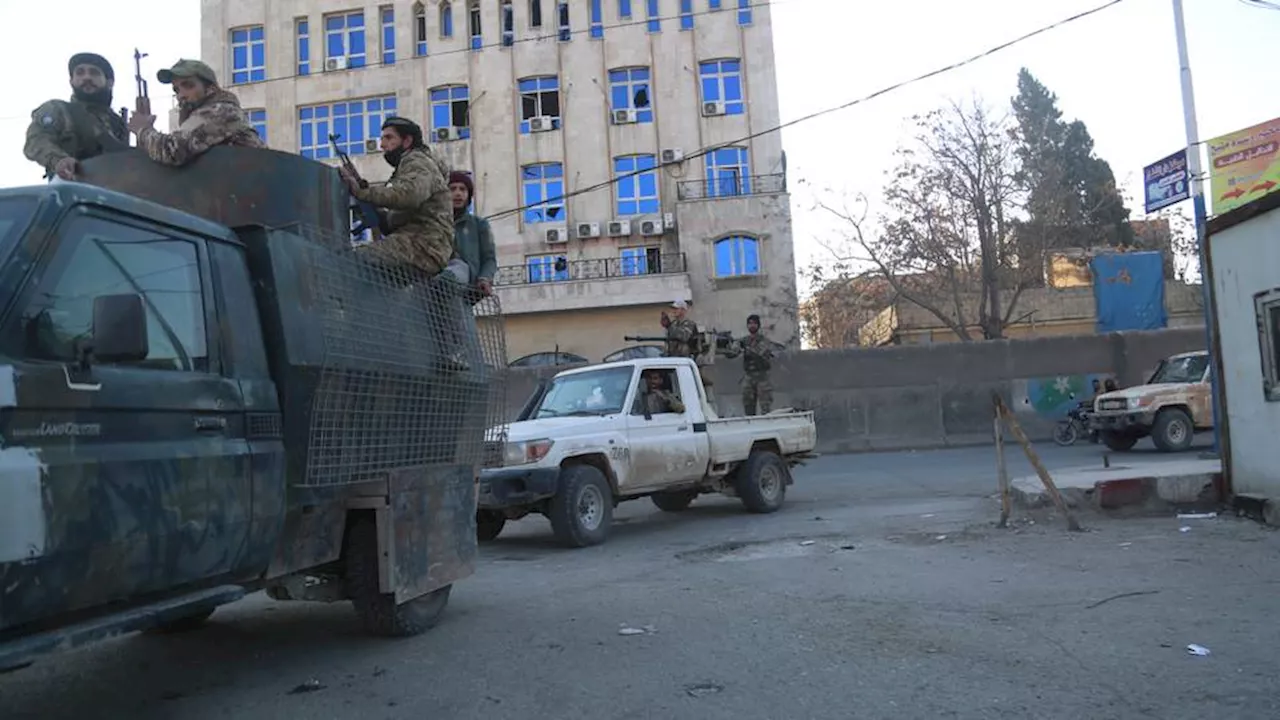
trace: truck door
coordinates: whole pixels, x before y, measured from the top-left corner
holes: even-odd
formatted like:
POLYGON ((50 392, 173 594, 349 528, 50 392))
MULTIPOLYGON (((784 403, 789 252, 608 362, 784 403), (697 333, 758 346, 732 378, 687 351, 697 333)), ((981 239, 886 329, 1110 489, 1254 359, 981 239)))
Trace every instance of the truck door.
POLYGON ((239 565, 248 529, 250 486, 239 385, 219 375, 220 360, 206 240, 103 211, 73 210, 60 224, 4 321, 5 353, 16 360, 11 381, 17 396, 3 429, 6 451, 25 453, 39 470, 43 501, 21 510, 43 526, 43 541, 29 546, 21 567, 9 566, 6 582, 20 585, 13 595, 24 607, 6 601, 6 621, 80 608, 226 575, 239 565), (85 352, 92 344, 94 302, 97 296, 140 295, 146 319, 147 356, 140 361, 101 363, 85 352))
POLYGON ((704 426, 701 432, 695 432, 695 425, 702 423, 696 391, 682 381, 675 367, 647 367, 639 376, 639 387, 626 425, 631 459, 631 489, 641 490, 659 488, 701 478, 705 473, 709 450, 704 426), (677 394, 686 407, 683 412, 650 413, 646 419, 644 410, 646 373, 657 372, 662 376, 664 388, 677 394))

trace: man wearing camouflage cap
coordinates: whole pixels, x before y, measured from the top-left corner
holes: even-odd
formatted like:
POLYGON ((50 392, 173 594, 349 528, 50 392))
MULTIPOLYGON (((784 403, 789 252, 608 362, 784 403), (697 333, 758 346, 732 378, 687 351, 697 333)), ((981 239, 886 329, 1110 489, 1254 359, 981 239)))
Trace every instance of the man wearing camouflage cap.
POLYGON ((51 100, 38 107, 32 114, 32 121, 26 133, 24 156, 46 168, 45 178, 75 179, 79 162, 101 154, 129 148, 129 133, 124 120, 111 109, 114 81, 114 69, 104 57, 93 53, 79 53, 69 58, 68 69, 73 94, 70 101, 51 100))
POLYGON ((179 166, 188 164, 211 147, 225 145, 259 148, 265 147, 234 94, 219 87, 213 69, 199 60, 181 59, 172 68, 159 70, 157 77, 161 83, 172 84, 179 103, 180 126, 172 133, 163 133, 153 128, 156 118, 151 113, 148 101, 140 98, 138 108, 129 121, 129 128, 138 136, 138 144, 152 160, 166 165, 179 166))

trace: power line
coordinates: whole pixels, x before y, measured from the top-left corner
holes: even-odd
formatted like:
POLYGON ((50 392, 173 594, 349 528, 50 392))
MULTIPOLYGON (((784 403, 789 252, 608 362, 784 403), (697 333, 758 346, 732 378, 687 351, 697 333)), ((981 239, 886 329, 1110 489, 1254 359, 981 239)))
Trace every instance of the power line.
MULTIPOLYGON (((349 68, 347 72, 357 72, 361 70, 389 67, 415 61, 423 61, 450 55, 466 53, 476 53, 486 49, 511 47, 518 44, 551 40, 558 41, 563 32, 557 29, 553 34, 515 38, 510 42, 500 41, 492 43, 483 43, 477 47, 468 46, 422 55, 413 55, 389 64, 380 62, 364 65, 358 68, 349 68)), ((599 25, 600 32, 636 26, 647 25, 654 21, 662 22, 676 20, 685 17, 696 17, 714 14, 727 14, 740 12, 739 8, 719 8, 639 19, 608 25, 599 25)), ((303 78, 322 76, 324 72, 309 72, 271 77, 258 81, 224 86, 232 90, 303 78)), ((752 2, 751 10, 785 4, 797 0, 765 0, 752 2)), ((567 34, 571 36, 590 34, 593 30, 593 25, 589 23, 587 28, 569 30, 567 34)), ((30 119, 29 115, 0 116, 0 121, 30 119)))
MULTIPOLYGON (((889 86, 862 97, 837 106, 814 112, 776 126, 755 132, 737 139, 703 148, 684 156, 682 163, 710 154, 716 150, 738 145, 798 124, 862 104, 889 93, 963 67, 1042 34, 1090 16, 1119 4, 1125 0, 1111 0, 1101 5, 1039 28, 965 59, 889 86)), ((645 169, 626 173, 605 181, 536 203, 529 204, 486 216, 489 221, 546 205, 549 202, 560 201, 609 187, 623 180, 649 172, 654 169, 645 169)), ((680 162, 660 163, 657 168, 679 165, 680 162)))
POLYGON ((1259 9, 1264 9, 1280 11, 1280 4, 1278 4, 1269 0, 1239 0, 1240 3, 1248 7, 1259 9))

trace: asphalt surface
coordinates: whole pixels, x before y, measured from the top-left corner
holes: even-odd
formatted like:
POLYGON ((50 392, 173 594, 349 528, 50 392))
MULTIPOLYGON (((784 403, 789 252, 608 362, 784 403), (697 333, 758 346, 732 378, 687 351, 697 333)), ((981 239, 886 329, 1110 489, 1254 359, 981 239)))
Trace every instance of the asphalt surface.
MULTIPOLYGON (((0 718, 430 718, 434 719, 813 718, 1280 718, 1279 644, 1280 534, 1247 520, 1083 517, 1086 533, 1068 533, 1057 516, 1019 514, 1013 529, 999 530, 991 449, 975 449, 824 457, 799 470, 783 510, 768 516, 747 515, 736 501, 704 496, 683 514, 662 514, 645 500, 622 506, 613 538, 601 547, 571 551, 555 547, 541 518, 510 524, 501 539, 484 547, 476 575, 457 586, 442 625, 419 638, 391 641, 363 637, 348 605, 278 604, 259 595, 220 610, 204 628, 179 637, 132 636, 47 659, 26 670, 0 676, 0 718), (1191 642, 1210 649, 1207 658, 1187 654, 1191 642)), ((1097 447, 1044 448, 1051 469, 1097 463, 1097 447)), ((1020 457, 1010 470, 1015 475, 1031 472, 1020 457)))

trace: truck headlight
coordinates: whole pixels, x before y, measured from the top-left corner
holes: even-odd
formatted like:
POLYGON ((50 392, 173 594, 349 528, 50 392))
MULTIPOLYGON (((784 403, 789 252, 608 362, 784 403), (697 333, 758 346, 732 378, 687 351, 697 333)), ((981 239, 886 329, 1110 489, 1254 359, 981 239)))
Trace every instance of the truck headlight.
POLYGON ((552 439, 538 439, 519 442, 509 442, 505 444, 504 455, 504 466, 514 466, 535 463, 539 461, 548 454, 553 444, 552 439))

